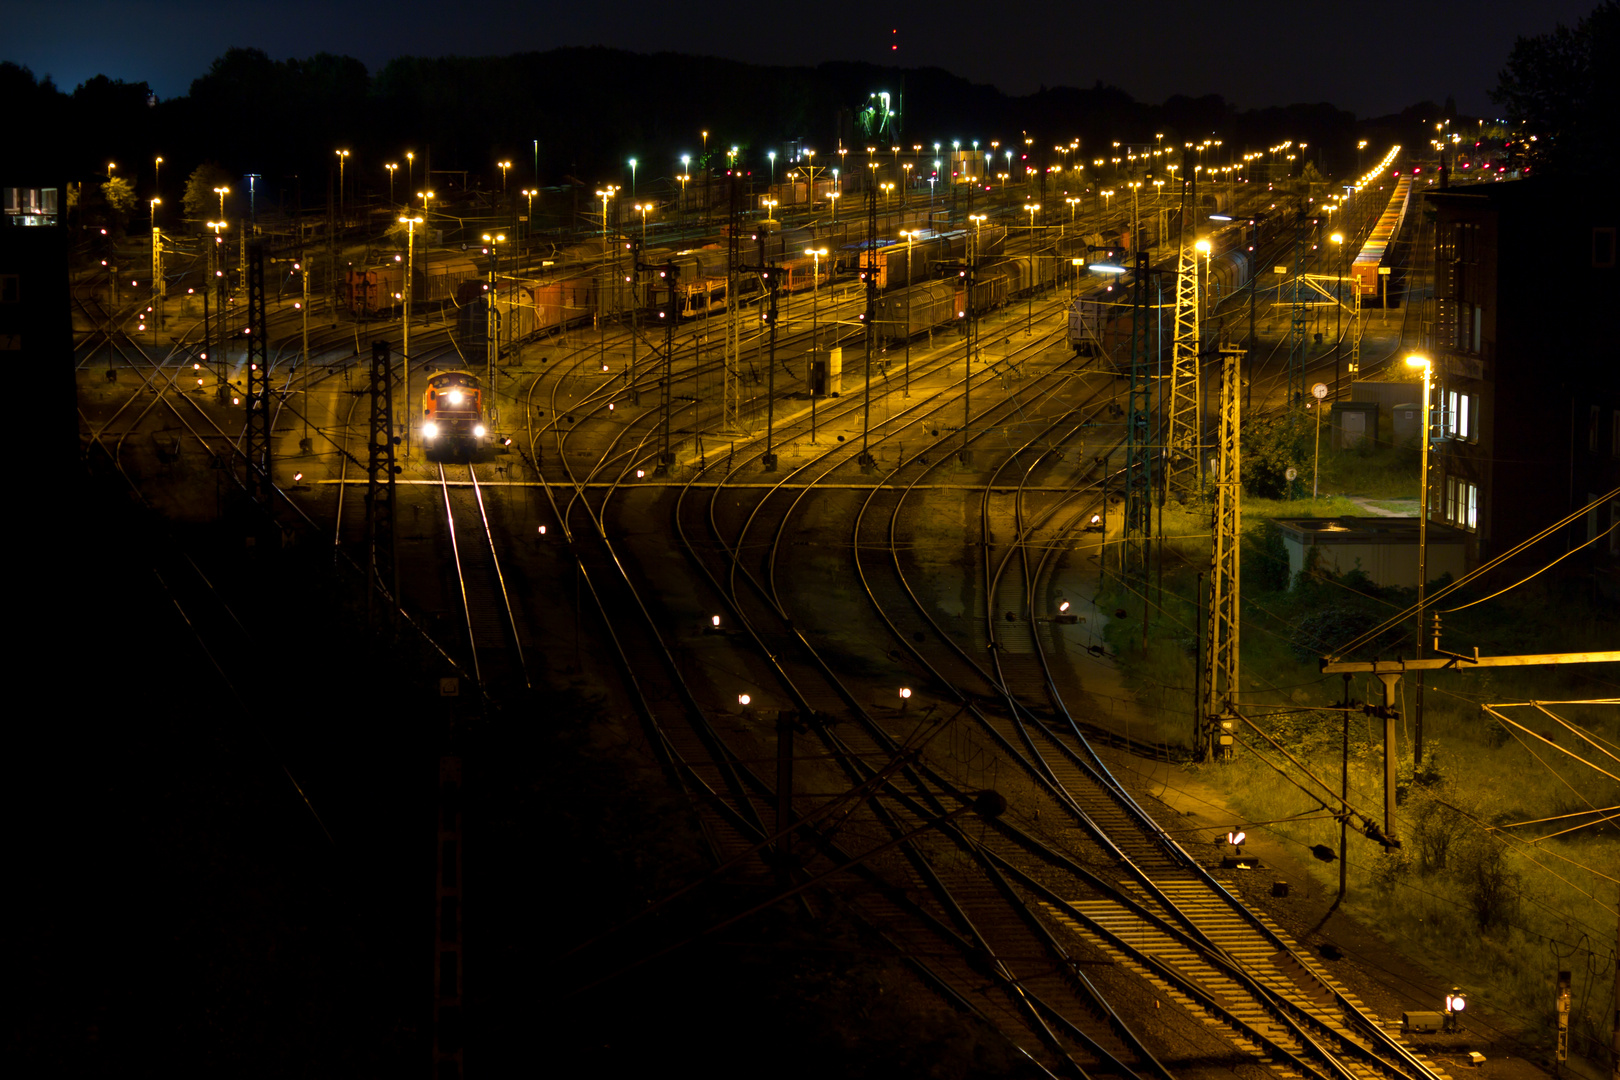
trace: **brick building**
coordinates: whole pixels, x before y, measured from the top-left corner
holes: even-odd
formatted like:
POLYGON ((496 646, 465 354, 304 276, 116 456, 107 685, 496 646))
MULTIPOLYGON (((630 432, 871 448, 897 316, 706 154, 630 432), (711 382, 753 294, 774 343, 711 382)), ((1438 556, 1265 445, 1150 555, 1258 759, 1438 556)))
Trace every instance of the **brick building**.
MULTIPOLYGON (((1435 221, 1435 295, 1431 342, 1439 432, 1431 451, 1430 517, 1466 530, 1470 567, 1506 551, 1571 512, 1620 486, 1620 272, 1616 268, 1617 197, 1610 186, 1540 177, 1427 192, 1426 211, 1435 221)), ((1565 551, 1620 522, 1620 499, 1612 498, 1550 546, 1537 548, 1542 557, 1565 551)), ((1620 560, 1620 529, 1578 556, 1612 593, 1620 560)))

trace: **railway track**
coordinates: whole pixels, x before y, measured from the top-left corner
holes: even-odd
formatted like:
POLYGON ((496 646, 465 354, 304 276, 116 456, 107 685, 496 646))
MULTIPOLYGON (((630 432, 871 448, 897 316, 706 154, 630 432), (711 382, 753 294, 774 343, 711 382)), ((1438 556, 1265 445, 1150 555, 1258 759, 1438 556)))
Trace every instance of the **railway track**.
MULTIPOLYGON (((1085 891, 1085 904, 1114 904, 1142 919, 1144 906, 1105 875, 1077 872, 1100 858, 1143 878, 1136 888, 1196 885, 1185 855, 1161 833, 1132 817, 1130 799, 1089 770, 1078 729, 1067 738, 1024 713, 1000 677, 981 671, 981 685, 999 686, 1011 706, 1005 715, 985 724, 985 738, 975 752, 995 751, 1043 790, 1035 820, 1074 819, 1102 850, 1071 853, 997 821, 1004 843, 950 836, 957 851, 970 854, 977 869, 970 882, 950 883, 911 836, 971 794, 946 776, 903 767, 883 786, 886 799, 868 798, 859 821, 866 839, 894 845, 902 855, 882 864, 892 894, 929 900, 867 912, 872 924, 897 941, 899 926, 925 927, 935 934, 934 949, 949 939, 944 928, 955 927, 959 943, 965 927, 977 959, 997 973, 1011 1013, 981 1002, 976 1009, 1043 1047, 1055 1067, 1126 1069, 1153 1072, 1152 1056, 1117 1018, 1089 1030, 1072 1017, 1100 1009, 1095 994, 1058 1002, 1059 988, 1020 977, 1006 958, 1040 956, 1044 965, 1070 963, 1076 941, 1094 950, 1130 946, 1107 926, 1042 880, 1058 868, 1076 874, 1069 891, 1085 891), (1089 787, 1089 806, 1081 806, 1071 791, 1089 787), (1109 837, 1133 835, 1127 853, 1109 837), (1034 942, 1013 932, 1019 926, 1038 931, 1034 942), (1066 948, 1063 933, 1078 935, 1066 948)), ((774 560, 760 576, 739 571, 748 525, 731 541, 711 516, 709 542, 687 545, 689 557, 698 563, 720 556, 723 566, 705 571, 712 589, 726 601, 802 717, 814 717, 811 727, 852 788, 874 781, 874 762, 894 761, 906 745, 870 717, 857 692, 841 685, 826 663, 819 664, 825 684, 810 686, 815 660, 788 662, 780 645, 795 632, 779 599, 767 602, 775 587, 774 560), (835 711, 864 717, 859 727, 824 723, 835 711), (787 626, 760 628, 772 610, 787 626), (743 599, 739 578, 758 595, 751 604, 743 599)), ((1240 968, 1226 970, 1225 994, 1248 990, 1250 1005, 1219 1013, 1218 1003, 1156 953, 1128 956, 1177 987, 1186 1000, 1217 1011, 1221 1022, 1238 1030, 1250 1053, 1265 1055, 1299 1075, 1362 1076, 1321 1044, 1321 1038, 1350 1039, 1348 1026, 1335 1031, 1240 968)), ((1160 914, 1167 936, 1183 935, 1182 946, 1208 955, 1214 947, 1197 923, 1185 925, 1190 901, 1183 899, 1160 914)), ((1393 1075, 1427 1075, 1391 1050, 1393 1075)), ((784 512, 763 517, 778 522, 770 548, 773 561, 788 518, 784 512)), ((952 985, 948 972, 921 962, 919 966, 936 985, 952 985)), ((711 488, 711 512, 729 492, 721 485, 711 488)), ((760 525, 760 501, 746 517, 750 525, 760 525)), ((854 558, 875 545, 856 539, 854 558)), ((1216 948, 1214 965, 1230 963, 1216 948)), ((1088 987, 1071 976, 1057 982, 1088 987)), ((1216 917, 1198 912, 1204 924, 1216 917)), ((815 649, 798 634, 812 657, 815 649)))
POLYGON ((526 617, 512 600, 490 522, 490 513, 473 464, 466 465, 470 486, 452 488, 443 463, 437 465, 448 541, 449 566, 454 569, 454 584, 465 626, 465 643, 473 677, 489 693, 509 700, 533 689, 524 654, 524 641, 531 638, 526 617))

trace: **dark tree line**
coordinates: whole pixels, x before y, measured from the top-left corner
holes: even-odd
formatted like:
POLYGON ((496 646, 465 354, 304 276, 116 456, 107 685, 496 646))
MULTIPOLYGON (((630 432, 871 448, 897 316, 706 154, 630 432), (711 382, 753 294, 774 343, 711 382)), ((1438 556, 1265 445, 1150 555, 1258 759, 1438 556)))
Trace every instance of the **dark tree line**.
POLYGON ((1617 141, 1620 137, 1620 96, 1615 71, 1620 61, 1620 3, 1605 0, 1571 29, 1560 24, 1549 34, 1518 38, 1491 98, 1537 139, 1527 148, 1530 161, 1556 171, 1594 175, 1611 170, 1617 165, 1617 141))
MULTIPOLYGON (((201 162, 217 162, 231 174, 261 173, 266 197, 323 207, 338 173, 336 149, 351 149, 346 176, 351 194, 387 189, 383 161, 401 161, 398 191, 404 192, 403 151, 415 150, 418 187, 424 166, 469 171, 468 183, 499 184, 495 160, 513 160, 512 188, 538 183, 591 185, 624 177, 627 157, 638 157, 643 182, 671 176, 682 153, 698 158, 706 129, 710 164, 724 165, 728 147, 741 146, 743 168, 766 172, 765 151, 796 138, 830 156, 840 137, 860 155, 867 141, 853 129, 852 115, 874 89, 895 94, 901 110, 901 144, 999 139, 1022 152, 1029 137, 1031 162, 1041 169, 1056 157, 1052 145, 1081 137, 1081 160, 1110 155, 1115 140, 1139 143, 1163 132, 1166 144, 1220 137, 1238 152, 1283 138, 1312 143, 1319 168, 1334 174, 1354 169, 1355 116, 1325 103, 1244 111, 1217 95, 1143 104, 1115 86, 1049 88, 1018 98, 936 68, 904 69, 840 62, 808 67, 772 67, 668 53, 641 55, 605 48, 571 48, 501 57, 399 57, 372 74, 356 59, 323 53, 306 59, 275 60, 257 49, 232 49, 214 61, 184 97, 150 103, 146 84, 95 78, 69 94, 13 63, 0 64, 0 89, 11 102, 26 102, 16 144, 50 171, 85 180, 119 160, 148 180, 138 191, 145 198, 154 155, 163 154, 165 191, 178 195, 180 182, 201 162)), ((1402 116, 1387 121, 1394 128, 1409 126, 1402 116)))

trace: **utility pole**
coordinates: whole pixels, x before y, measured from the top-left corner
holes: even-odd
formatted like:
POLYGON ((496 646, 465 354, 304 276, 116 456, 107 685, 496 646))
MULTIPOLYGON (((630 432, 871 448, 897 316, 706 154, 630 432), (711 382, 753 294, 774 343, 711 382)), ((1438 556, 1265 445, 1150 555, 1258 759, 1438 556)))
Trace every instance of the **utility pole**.
POLYGON ((1242 350, 1225 348, 1221 349, 1221 379, 1215 484, 1216 504, 1213 523, 1209 628, 1203 684, 1207 738, 1204 745, 1206 756, 1224 756, 1224 741, 1217 736, 1225 726, 1221 718, 1232 717, 1240 687, 1240 556, 1241 514, 1239 381, 1242 350))
POLYGON ((726 177, 729 206, 727 232, 727 303, 726 338, 723 360, 720 428, 723 432, 734 433, 741 431, 739 376, 741 363, 740 299, 739 293, 740 239, 740 213, 737 177, 733 174, 726 177))
POLYGON ((872 374, 877 292, 877 263, 876 259, 877 213, 876 186, 868 186, 868 210, 867 247, 865 265, 865 290, 866 302, 864 315, 865 373, 865 399, 863 405, 863 448, 858 460, 862 470, 870 470, 876 465, 869 448, 872 374))
POLYGON ((223 364, 219 363, 217 354, 211 359, 208 353, 213 352, 210 295, 213 289, 213 275, 217 257, 217 245, 210 245, 205 272, 207 276, 201 289, 204 309, 204 332, 201 359, 216 372, 216 400, 220 405, 226 402, 225 370, 223 364))
POLYGON ((661 449, 657 470, 660 475, 666 474, 676 461, 671 446, 671 434, 672 390, 674 378, 674 333, 679 311, 678 267, 672 262, 663 267, 662 274, 667 279, 669 289, 665 321, 665 373, 660 385, 662 413, 661 430, 661 449))
MULTIPOLYGON (((1151 465, 1154 449, 1150 444, 1149 417, 1151 406, 1151 380, 1147 377, 1146 363, 1148 334, 1147 311, 1147 281, 1149 274, 1149 257, 1139 251, 1135 256, 1132 309, 1132 330, 1126 422, 1125 504, 1122 537, 1127 574, 1140 571, 1146 597, 1147 556, 1146 547, 1151 526, 1151 465)), ((1149 608, 1144 604, 1144 629, 1149 608)))
POLYGON ((631 250, 631 271, 630 275, 632 328, 630 360, 625 379, 626 385, 631 392, 632 404, 639 405, 639 391, 636 385, 636 370, 638 365, 640 273, 641 268, 642 242, 632 238, 628 243, 631 250))
POLYGON ((401 471, 395 460, 395 448, 401 440, 393 432, 393 377, 390 350, 386 342, 373 342, 368 382, 369 422, 367 492, 365 497, 369 579, 368 610, 373 610, 374 597, 380 590, 389 600, 390 619, 397 609, 399 596, 395 544, 395 512, 396 476, 401 471))
POLYGON ((1166 428, 1165 466, 1167 494, 1189 504, 1196 499, 1201 488, 1201 352, 1197 252, 1188 216, 1197 205, 1190 195, 1190 179, 1184 179, 1180 227, 1170 400, 1166 428))
POLYGON ((312 443, 309 433, 309 417, 312 406, 309 393, 310 381, 309 360, 309 273, 305 258, 301 248, 299 260, 294 266, 300 273, 302 295, 300 304, 301 324, 301 359, 300 364, 304 378, 305 394, 304 406, 302 411, 304 418, 304 434, 300 444, 300 453, 309 454, 312 450, 312 443))
POLYGON ((405 402, 403 431, 405 456, 408 461, 411 456, 411 421, 414 410, 410 403, 410 369, 411 355, 409 347, 409 336, 414 284, 414 225, 422 223, 423 217, 401 216, 398 222, 408 224, 408 240, 406 272, 403 290, 402 349, 403 389, 405 402))
POLYGON ((247 279, 248 323, 246 330, 246 422, 244 444, 246 463, 246 488, 250 498, 267 501, 273 491, 272 464, 270 386, 268 364, 268 340, 264 275, 264 240, 256 237, 251 243, 245 272, 247 279))
POLYGON ((779 268, 770 263, 768 255, 768 230, 762 227, 758 235, 760 265, 754 268, 758 274, 766 292, 764 320, 768 326, 767 423, 765 451, 762 457, 762 467, 766 472, 776 471, 777 457, 773 450, 774 420, 774 382, 776 366, 777 324, 779 287, 779 268))
POLYGON ((1387 842, 1387 846, 1400 846, 1394 832, 1396 795, 1397 725, 1399 712, 1396 706, 1400 677, 1409 672, 1416 674, 1430 670, 1462 670, 1492 667, 1532 667, 1581 663, 1620 663, 1620 650, 1565 653, 1494 656, 1466 655, 1442 651, 1436 646, 1437 657, 1409 660, 1340 661, 1332 657, 1321 658, 1319 670, 1324 674, 1343 674, 1370 673, 1379 678, 1383 688, 1383 704, 1379 706, 1364 706, 1364 710, 1383 719, 1385 776, 1384 811, 1384 837, 1372 836, 1387 842))

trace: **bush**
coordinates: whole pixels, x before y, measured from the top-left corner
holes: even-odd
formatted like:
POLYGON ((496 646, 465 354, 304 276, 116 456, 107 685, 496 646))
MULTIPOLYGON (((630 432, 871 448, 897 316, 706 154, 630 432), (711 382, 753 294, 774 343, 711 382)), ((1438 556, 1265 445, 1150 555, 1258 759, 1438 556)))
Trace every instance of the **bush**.
POLYGON ((1285 592, 1291 584, 1288 555, 1282 532, 1273 519, 1263 519, 1259 527, 1244 538, 1242 571, 1246 580, 1262 590, 1270 592, 1285 592))
POLYGON ((1292 486, 1286 477, 1286 470, 1291 467, 1308 466, 1311 459, 1312 428, 1307 414, 1300 410, 1290 409, 1280 416, 1247 421, 1242 432, 1242 480, 1247 495, 1267 498, 1287 498, 1292 486))
POLYGON ((1470 824, 1461 812, 1433 794, 1420 791, 1412 800, 1409 809, 1412 847, 1416 856, 1418 872, 1426 875, 1447 869, 1453 852, 1470 824))
POLYGON ((1505 846, 1489 834, 1470 831, 1456 847, 1456 856, 1453 874, 1459 885, 1479 928, 1483 930, 1508 920, 1515 913, 1522 876, 1509 867, 1505 846))
POLYGON ((1299 619, 1290 638, 1290 647, 1296 658, 1305 661, 1321 656, 1371 629, 1378 621, 1372 613, 1359 605, 1341 602, 1328 604, 1309 612, 1299 619))

